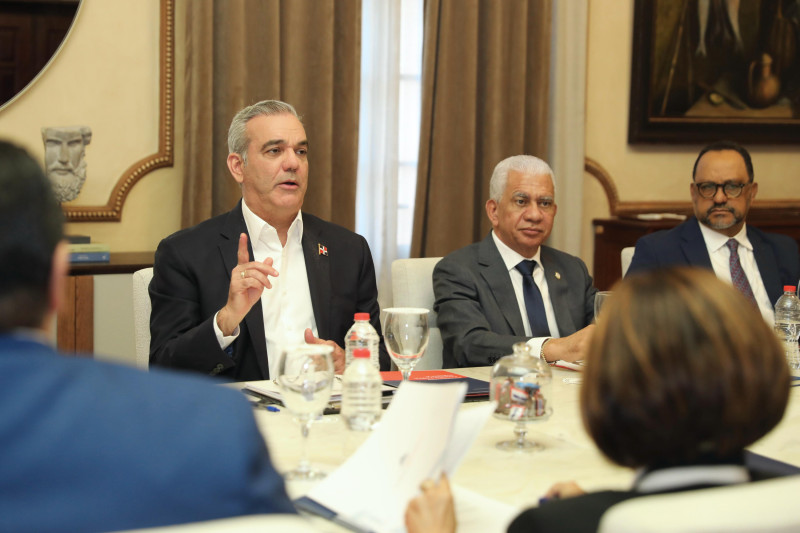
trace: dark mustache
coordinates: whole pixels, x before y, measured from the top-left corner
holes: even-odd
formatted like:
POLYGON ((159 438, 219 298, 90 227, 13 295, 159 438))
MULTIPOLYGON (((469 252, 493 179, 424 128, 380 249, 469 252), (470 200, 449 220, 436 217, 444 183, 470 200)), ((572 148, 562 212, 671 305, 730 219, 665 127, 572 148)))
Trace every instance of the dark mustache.
POLYGON ((735 214, 733 208, 723 204, 724 205, 715 205, 708 209, 707 211, 707 215, 711 214, 713 210, 717 210, 722 209, 727 211, 733 214, 735 214))

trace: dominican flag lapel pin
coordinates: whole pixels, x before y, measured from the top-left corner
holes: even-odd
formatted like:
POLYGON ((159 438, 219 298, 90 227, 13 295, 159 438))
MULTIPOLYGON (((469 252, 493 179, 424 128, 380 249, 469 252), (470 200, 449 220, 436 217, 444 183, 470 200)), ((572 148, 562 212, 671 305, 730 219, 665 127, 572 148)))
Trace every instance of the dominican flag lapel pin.
POLYGON ((327 247, 323 245, 318 243, 318 251, 319 255, 328 256, 328 251, 327 247))

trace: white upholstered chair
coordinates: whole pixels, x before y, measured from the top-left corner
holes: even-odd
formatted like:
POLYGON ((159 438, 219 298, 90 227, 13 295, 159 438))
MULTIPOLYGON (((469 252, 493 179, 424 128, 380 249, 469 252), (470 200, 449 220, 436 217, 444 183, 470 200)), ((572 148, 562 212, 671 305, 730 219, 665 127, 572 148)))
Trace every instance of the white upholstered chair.
POLYGON ((635 247, 626 247, 622 249, 621 254, 622 277, 624 277, 631 263, 634 253, 635 247))
POLYGON ((796 507, 797 495, 800 491, 800 476, 791 476, 770 480, 716 488, 640 497, 614 505, 603 516, 598 531, 605 533, 784 533, 800 531, 800 515, 796 507))
POLYGON ((429 342, 425 353, 414 369, 442 369, 442 343, 441 334, 437 324, 437 316, 433 310, 434 298, 432 282, 432 272, 435 266, 442 258, 437 256, 432 258, 421 258, 399 259, 392 262, 392 294, 394 307, 416 307, 429 309, 429 342))
POLYGON ((153 267, 137 270, 132 276, 133 292, 134 320, 134 332, 136 351, 136 367, 145 370, 149 368, 150 334, 150 324, 151 304, 148 289, 151 280, 153 276, 153 267))

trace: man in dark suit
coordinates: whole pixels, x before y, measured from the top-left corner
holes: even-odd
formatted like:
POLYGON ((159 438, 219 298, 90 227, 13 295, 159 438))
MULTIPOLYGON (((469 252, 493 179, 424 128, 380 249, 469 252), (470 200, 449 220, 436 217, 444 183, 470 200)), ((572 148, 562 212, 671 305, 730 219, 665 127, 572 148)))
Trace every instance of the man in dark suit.
POLYGON ((736 143, 721 141, 709 145, 702 149, 695 162, 690 190, 695 216, 674 228, 647 235, 638 240, 628 273, 675 265, 692 265, 712 269, 718 278, 730 282, 756 304, 764 317, 770 323, 774 321, 774 305, 783 292, 783 285, 796 285, 800 276, 800 259, 796 242, 788 236, 767 233, 746 225, 747 214, 758 189, 750 156, 746 149, 736 143))
POLYGON ((543 245, 551 231, 557 208, 554 198, 553 173, 547 163, 533 156, 519 155, 502 160, 495 168, 490 183, 490 197, 485 208, 494 229, 484 240, 451 253, 438 263, 432 276, 438 322, 442 334, 444 366, 485 366, 510 353, 515 342, 528 342, 533 353, 551 362, 558 360, 574 361, 582 358, 591 334, 595 289, 585 264, 578 258, 543 245))
POLYGON ((62 355, 52 349, 47 336, 62 298, 69 264, 67 244, 63 242, 62 213, 43 170, 21 149, 0 140, 0 377, 0 451, 0 494, 0 531, 103 531, 135 529, 258 513, 294 513, 281 476, 274 470, 249 406, 239 392, 214 385, 206 378, 180 375, 156 370, 148 374, 128 367, 62 355))
MULTIPOLYGON (((152 303, 150 363, 227 377, 237 381, 267 379, 275 375, 281 350, 298 343, 322 343, 332 345, 335 368, 340 374, 344 367, 344 352, 340 347, 357 311, 369 313, 373 327, 381 334, 374 267, 366 239, 355 233, 300 211, 308 183, 308 143, 305 131, 292 105, 277 101, 263 101, 241 110, 233 119, 229 132, 228 168, 242 189, 242 201, 231 211, 163 239, 156 252, 153 279, 149 288, 152 303)), ((389 357, 381 346, 381 368, 389 369, 389 357)))

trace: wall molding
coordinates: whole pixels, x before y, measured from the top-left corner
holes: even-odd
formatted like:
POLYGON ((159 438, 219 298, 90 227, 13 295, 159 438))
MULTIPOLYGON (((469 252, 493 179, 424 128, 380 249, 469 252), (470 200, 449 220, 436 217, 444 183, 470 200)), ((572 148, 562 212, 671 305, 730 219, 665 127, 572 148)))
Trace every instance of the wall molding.
MULTIPOLYGON (((632 218, 645 213, 674 213, 686 215, 693 215, 693 208, 691 202, 661 201, 620 201, 617 189, 612 177, 600 163, 593 159, 586 157, 584 161, 584 170, 598 181, 602 187, 608 200, 610 215, 614 217, 627 218, 632 218)), ((800 216, 800 200, 794 199, 761 201, 757 199, 752 204, 748 218, 754 218, 762 220, 777 219, 800 216)))
POLYGON ((159 100, 159 147, 157 152, 137 161, 127 168, 117 181, 107 203, 101 206, 61 206, 68 222, 120 221, 123 207, 128 194, 134 185, 143 177, 156 169, 173 166, 174 124, 174 0, 160 0, 160 50, 159 71, 160 75, 159 100))

